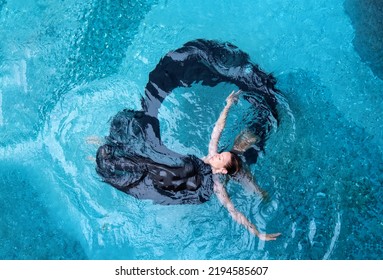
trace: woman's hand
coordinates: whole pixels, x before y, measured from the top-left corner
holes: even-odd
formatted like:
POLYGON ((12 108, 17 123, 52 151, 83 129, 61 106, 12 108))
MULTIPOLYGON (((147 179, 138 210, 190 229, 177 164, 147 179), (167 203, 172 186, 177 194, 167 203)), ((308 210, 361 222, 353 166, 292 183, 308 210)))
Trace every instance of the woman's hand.
POLYGON ((228 104, 229 106, 238 101, 239 95, 242 91, 240 90, 236 91, 238 92, 232 91, 231 93, 226 99, 227 106, 228 104))
POLYGON ((261 240, 268 241, 272 240, 276 240, 276 239, 281 233, 270 234, 262 233, 259 232, 254 225, 249 222, 250 223, 249 228, 248 228, 250 232, 256 236, 261 240))
POLYGON ((271 234, 266 234, 258 233, 258 238, 265 241, 276 240, 276 239, 280 234, 281 236, 281 233, 271 234))

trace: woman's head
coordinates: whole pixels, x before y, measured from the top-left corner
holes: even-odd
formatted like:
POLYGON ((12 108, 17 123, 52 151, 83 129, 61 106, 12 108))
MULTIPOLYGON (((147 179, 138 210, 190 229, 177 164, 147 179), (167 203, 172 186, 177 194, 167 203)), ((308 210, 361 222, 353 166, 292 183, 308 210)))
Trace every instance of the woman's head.
POLYGON ((232 152, 224 152, 216 154, 209 159, 209 163, 212 167, 213 173, 220 173, 224 174, 233 175, 237 173, 241 168, 241 161, 238 155, 232 152))

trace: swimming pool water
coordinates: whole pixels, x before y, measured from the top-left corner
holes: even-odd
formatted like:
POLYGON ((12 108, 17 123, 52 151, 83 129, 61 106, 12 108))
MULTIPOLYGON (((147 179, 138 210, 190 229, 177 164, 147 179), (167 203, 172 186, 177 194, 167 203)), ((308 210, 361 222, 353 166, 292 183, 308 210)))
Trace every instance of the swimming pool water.
MULTIPOLYGON (((0 259, 382 259, 383 253, 383 175, 382 82, 379 61, 371 61, 372 50, 382 54, 382 42, 361 23, 368 10, 371 23, 378 24, 381 7, 374 2, 370 7, 361 9, 354 1, 295 1, 291 0, 241 1, 177 1, 173 0, 143 1, 136 0, 116 1, 97 0, 77 1, 41 0, 31 1, 9 0, 0 2, 0 206, 0 259), (141 96, 149 73, 164 54, 195 38, 217 39, 232 42, 250 55, 253 61, 276 76, 278 88, 285 94, 290 110, 282 109, 282 123, 271 135, 256 165, 251 167, 260 185, 270 193, 270 200, 263 201, 233 183, 227 187, 236 208, 245 213, 262 231, 283 233, 279 240, 267 243, 260 241, 234 222, 214 197, 207 203, 200 205, 161 206, 132 198, 101 182, 95 171, 94 158, 97 146, 87 142, 89 136, 107 136, 110 118, 123 108, 139 109, 141 96), (360 41, 367 37, 374 43, 363 46, 360 41)), ((196 85, 186 89, 179 89, 164 102, 159 114, 163 140, 173 150, 202 156, 206 154, 210 131, 224 103, 225 97, 233 88, 225 84, 211 88, 196 85)), ((241 99, 230 116, 220 146, 231 145, 232 138, 246 119, 246 104, 241 99)))

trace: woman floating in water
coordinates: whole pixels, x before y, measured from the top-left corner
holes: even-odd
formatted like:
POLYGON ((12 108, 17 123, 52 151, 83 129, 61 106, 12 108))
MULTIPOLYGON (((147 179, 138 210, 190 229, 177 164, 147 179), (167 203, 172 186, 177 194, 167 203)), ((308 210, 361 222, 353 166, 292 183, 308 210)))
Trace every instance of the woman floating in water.
POLYGON ((159 204, 196 204, 206 202, 214 192, 229 212, 234 220, 243 225, 253 234, 264 240, 275 240, 279 234, 262 234, 256 228, 243 214, 236 210, 220 180, 220 174, 226 174, 253 188, 257 192, 262 193, 243 166, 247 163, 252 163, 256 161, 258 151, 262 149, 273 120, 278 121, 277 106, 279 92, 274 88, 275 79, 261 71, 258 67, 250 62, 247 54, 230 44, 204 40, 196 40, 186 44, 181 48, 167 54, 150 74, 142 104, 143 110, 139 111, 125 110, 117 114, 111 122, 110 134, 106 139, 106 143, 98 149, 96 158, 98 174, 108 183, 120 190, 139 199, 149 199, 159 204), (184 87, 200 81, 205 85, 214 86, 222 82, 231 82, 241 89, 237 92, 232 92, 226 100, 226 105, 221 113, 212 133, 207 156, 201 160, 193 155, 182 155, 170 150, 161 142, 159 122, 157 118, 158 110, 165 97, 178 87, 184 87), (256 119, 237 139, 232 151, 218 153, 217 146, 230 108, 237 98, 240 91, 243 91, 244 98, 252 104, 256 119), (239 153, 245 160, 240 160, 239 153))

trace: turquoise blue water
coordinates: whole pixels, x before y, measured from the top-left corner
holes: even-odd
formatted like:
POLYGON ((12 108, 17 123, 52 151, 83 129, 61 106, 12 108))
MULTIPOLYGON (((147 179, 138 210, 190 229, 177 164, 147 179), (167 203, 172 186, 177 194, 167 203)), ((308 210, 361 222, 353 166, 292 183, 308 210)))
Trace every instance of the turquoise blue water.
MULTIPOLYGON (((370 24, 379 24, 379 10, 360 8, 355 1, 231 0, 190 1, 162 0, 145 1, 135 0, 118 1, 0 0, 0 244, 0 259, 383 259, 383 156, 382 101, 381 58, 372 59, 375 53, 382 53, 382 42, 362 20, 368 18, 370 24), (102 137, 108 134, 110 118, 123 108, 140 109, 140 100, 149 73, 164 54, 195 38, 215 39, 232 42, 250 55, 253 60, 268 72, 274 73, 290 107, 290 111, 283 109, 281 125, 273 131, 256 165, 251 167, 259 184, 270 193, 270 200, 264 201, 233 183, 227 188, 235 205, 262 231, 283 233, 281 237, 271 243, 260 241, 234 222, 214 197, 203 205, 160 206, 132 198, 101 182, 95 171, 94 157, 97 147, 86 140, 93 136, 102 137), (361 38, 369 38, 369 44, 361 44, 361 38)), ((179 89, 164 102, 159 114, 164 142, 173 150, 202 156, 206 154, 210 131, 224 103, 225 97, 232 89, 228 84, 210 88, 196 85, 187 89, 179 89)), ((241 99, 230 115, 221 146, 230 145, 233 137, 247 118, 246 104, 241 99)))

